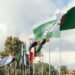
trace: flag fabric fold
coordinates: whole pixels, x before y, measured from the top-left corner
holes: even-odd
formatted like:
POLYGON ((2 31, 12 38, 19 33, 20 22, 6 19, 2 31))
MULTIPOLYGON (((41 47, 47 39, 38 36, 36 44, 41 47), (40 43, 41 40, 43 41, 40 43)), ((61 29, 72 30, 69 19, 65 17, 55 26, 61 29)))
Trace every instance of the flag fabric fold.
POLYGON ((41 53, 42 46, 46 43, 46 39, 43 39, 38 48, 37 49, 36 54, 37 56, 40 52, 41 53))
POLYGON ((67 13, 63 15, 60 21, 61 21, 60 24, 60 30, 62 31, 63 30, 74 29, 75 27, 75 7, 71 8, 68 12, 67 10, 67 13))
POLYGON ((54 26, 57 20, 55 19, 53 20, 51 20, 42 24, 35 28, 33 30, 35 36, 40 36, 38 35, 43 34, 43 32, 47 30, 53 26, 53 24, 54 26))
POLYGON ((13 63, 13 61, 15 57, 10 55, 0 60, 0 67, 4 66, 5 65, 10 64, 12 61, 13 63))
POLYGON ((29 59, 30 63, 32 63, 36 56, 36 47, 32 48, 33 51, 30 51, 29 54, 29 59))
POLYGON ((29 47, 29 51, 34 47, 40 44, 40 41, 34 41, 34 43, 33 41, 29 47))
POLYGON ((54 19, 56 20, 51 21, 47 23, 47 22, 34 29, 33 30, 35 37, 35 39, 36 41, 41 40, 47 38, 51 38, 52 37, 57 38, 55 37, 60 37, 60 30, 59 29, 60 25, 58 25, 58 19, 54 19))
POLYGON ((40 42, 41 41, 36 41, 31 44, 29 50, 30 48, 29 53, 29 60, 31 64, 37 55, 38 57, 41 52, 42 46, 46 43, 46 39, 44 39, 40 42), (37 44, 36 45, 36 43, 37 43, 37 44), (38 46, 38 47, 37 48, 37 46, 38 46))

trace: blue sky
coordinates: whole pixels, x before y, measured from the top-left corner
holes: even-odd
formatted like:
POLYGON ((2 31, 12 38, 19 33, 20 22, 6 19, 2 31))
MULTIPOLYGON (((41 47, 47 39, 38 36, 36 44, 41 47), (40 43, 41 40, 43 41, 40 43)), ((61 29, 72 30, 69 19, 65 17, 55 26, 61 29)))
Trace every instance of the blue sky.
MULTIPOLYGON (((49 20, 52 15, 54 14, 57 9, 66 11, 75 5, 75 1, 73 0, 59 0, 61 1, 57 0, 0 0, 0 50, 2 51, 4 48, 4 42, 7 36, 11 36, 10 35, 19 37, 22 40, 28 43, 29 39, 32 35, 33 34, 32 30, 33 26, 37 24, 46 20, 49 20)), ((75 30, 71 30, 73 31, 68 31, 62 32, 62 64, 64 64, 65 62, 66 65, 69 64, 68 66, 70 68, 74 68, 70 66, 69 65, 74 65, 75 61, 74 59, 72 59, 74 56, 72 57, 73 54, 75 49, 75 45, 74 47, 75 41, 74 42, 75 35, 74 37, 75 30), (71 55, 70 60, 69 58, 68 60, 68 56, 70 56, 71 55), (67 56, 64 55, 68 54, 67 55, 67 56), (71 52, 71 54, 69 53, 71 52)), ((59 45, 60 45, 58 40, 55 39, 54 42, 51 43, 51 49, 54 50, 50 53, 52 54, 52 59, 54 58, 55 59, 53 60, 51 60, 54 65, 56 64, 59 65, 59 45), (53 54, 57 57, 55 58, 53 55, 53 54), (56 59, 57 59, 58 60, 54 60, 56 59)), ((45 51, 45 48, 43 51, 43 54, 46 53, 48 54, 48 51, 45 51)), ((47 56, 46 56, 44 57, 47 58, 49 57, 47 56)), ((47 62, 48 64, 48 59, 47 62)))
POLYGON ((59 0, 61 1, 57 0, 51 0, 59 7, 57 8, 62 8, 66 6, 70 1, 71 0, 59 0))

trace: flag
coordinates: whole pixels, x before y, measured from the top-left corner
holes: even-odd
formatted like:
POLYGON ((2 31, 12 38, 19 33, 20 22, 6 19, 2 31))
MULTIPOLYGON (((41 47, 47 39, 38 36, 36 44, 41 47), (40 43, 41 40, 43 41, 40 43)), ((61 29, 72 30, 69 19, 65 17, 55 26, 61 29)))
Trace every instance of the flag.
POLYGON ((37 49, 36 54, 37 56, 39 54, 41 50, 43 45, 46 43, 46 39, 43 39, 41 43, 40 44, 37 49))
POLYGON ((34 47, 40 44, 40 41, 34 41, 34 43, 33 41, 29 47, 29 51, 31 51, 33 47, 34 47))
POLYGON ((32 54, 31 50, 33 49, 31 48, 36 48, 34 49, 35 51, 34 52, 36 56, 39 52, 40 52, 42 47, 49 39, 47 38, 45 39, 44 39, 41 41, 36 41, 31 44, 29 48, 30 53, 32 54))
POLYGON ((10 64, 12 61, 13 63, 13 61, 15 57, 11 55, 8 56, 0 60, 0 67, 4 66, 5 65, 10 64))
POLYGON ((29 47, 29 55, 28 56, 30 63, 32 63, 36 56, 36 46, 39 46, 40 45, 40 41, 34 41, 34 43, 33 41, 29 47))
POLYGON ((71 8, 68 12, 67 10, 67 13, 63 15, 60 21, 61 21, 60 24, 60 30, 62 31, 63 30, 74 29, 75 27, 75 7, 71 8))
POLYGON ((35 57, 39 55, 43 45, 47 42, 45 41, 48 41, 48 39, 43 39, 42 41, 38 41, 32 42, 32 43, 29 48, 29 60, 31 64, 35 58, 35 57))
POLYGON ((16 55, 17 67, 18 69, 20 67, 20 63, 21 57, 21 51, 20 49, 16 55))
POLYGON ((60 32, 59 27, 61 25, 58 25, 58 20, 56 19, 52 21, 51 21, 47 23, 47 22, 34 29, 33 30, 35 37, 35 39, 36 41, 41 40, 46 38, 55 37, 59 37, 60 36, 60 32))
POLYGON ((17 68, 19 68, 21 65, 26 65, 26 43, 22 43, 21 46, 21 50, 18 51, 16 55, 17 64, 17 68), (24 63, 25 64, 23 64, 23 63, 24 63))
POLYGON ((30 63, 32 63, 36 55, 36 47, 32 48, 32 51, 29 52, 29 57, 28 55, 30 63))

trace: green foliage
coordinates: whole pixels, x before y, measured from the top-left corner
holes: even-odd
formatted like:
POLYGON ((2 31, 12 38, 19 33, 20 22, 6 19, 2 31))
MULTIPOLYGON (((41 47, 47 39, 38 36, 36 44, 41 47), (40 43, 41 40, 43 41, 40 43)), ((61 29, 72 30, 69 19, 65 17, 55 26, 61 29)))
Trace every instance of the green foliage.
POLYGON ((5 52, 4 53, 8 54, 8 55, 13 52, 14 52, 15 58, 16 56, 17 65, 18 65, 20 54, 21 50, 21 46, 23 43, 24 42, 20 41, 21 40, 17 37, 8 36, 5 41, 5 52))
POLYGON ((64 65, 63 65, 61 66, 60 67, 60 71, 61 75, 66 75, 65 72, 67 69, 68 68, 64 65))
POLYGON ((14 51, 16 54, 20 49, 21 51, 21 47, 22 41, 20 41, 18 37, 14 37, 11 36, 7 37, 7 38, 5 42, 5 51, 7 51, 9 53, 14 51))
MULTIPOLYGON (((48 75, 49 73, 49 64, 40 62, 39 63, 34 65, 35 67, 35 75, 37 75, 37 73, 41 73, 39 74, 42 75, 42 71, 43 71, 43 75, 48 75)), ((53 75, 54 72, 54 75, 56 75, 58 72, 54 67, 53 65, 50 65, 50 69, 51 75, 53 75)))

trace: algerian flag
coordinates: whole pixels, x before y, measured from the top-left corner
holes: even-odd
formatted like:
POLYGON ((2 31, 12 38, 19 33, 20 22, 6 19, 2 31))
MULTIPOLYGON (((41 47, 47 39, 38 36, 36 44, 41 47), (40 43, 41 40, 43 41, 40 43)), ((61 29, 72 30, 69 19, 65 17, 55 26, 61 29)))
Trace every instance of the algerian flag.
POLYGON ((0 60, 0 67, 1 67, 5 65, 10 64, 13 60, 14 58, 15 57, 10 55, 0 60))
POLYGON ((75 28, 75 7, 74 7, 70 9, 67 13, 62 16, 60 26, 60 30, 64 30, 73 29, 75 28))
POLYGON ((51 20, 43 24, 42 24, 36 28, 34 29, 33 30, 35 37, 36 42, 38 40, 39 40, 52 37, 59 37, 60 36, 60 32, 59 27, 61 25, 58 25, 58 18, 57 17, 53 20, 51 20))

